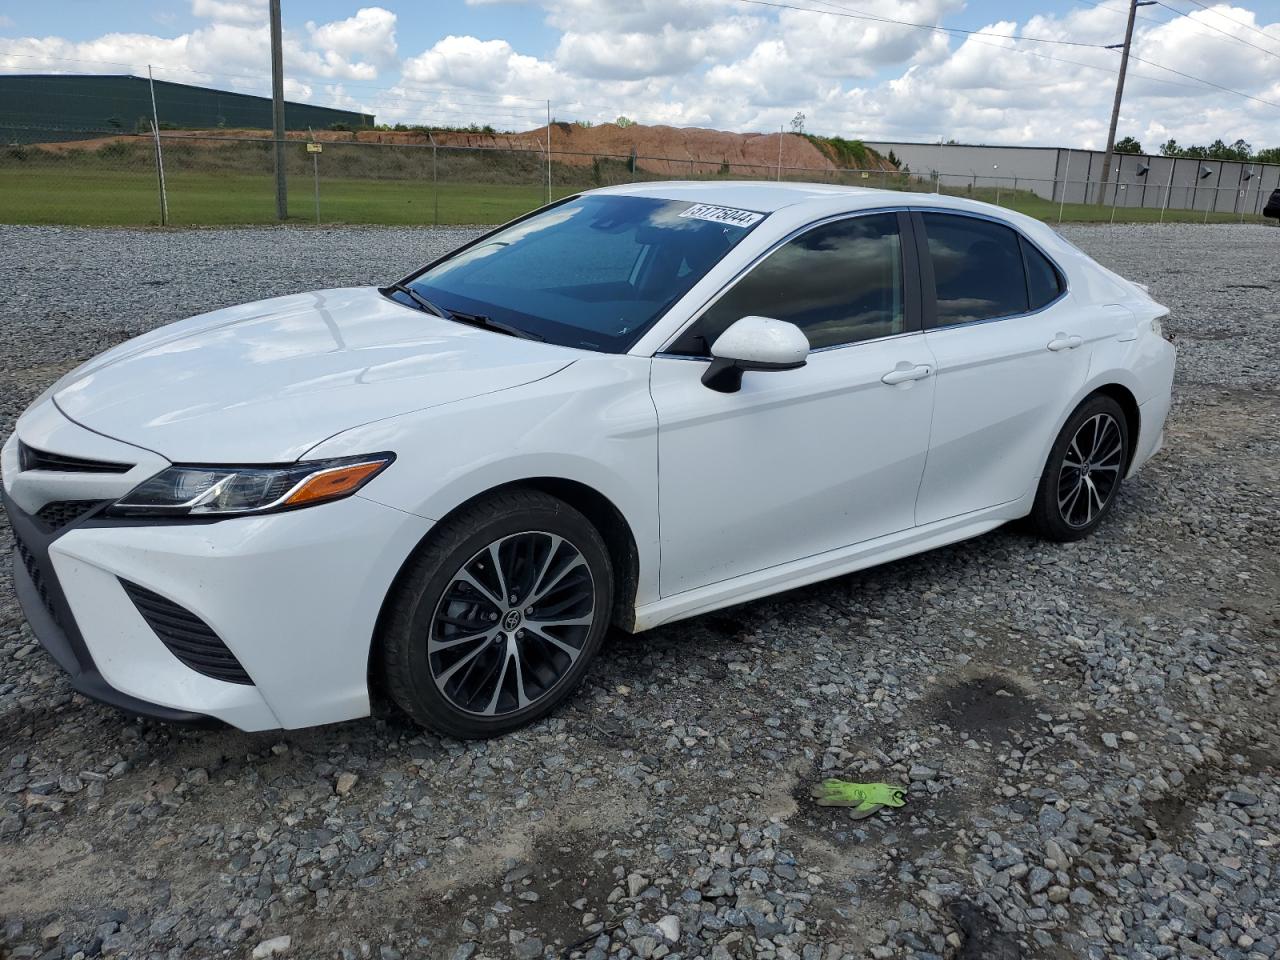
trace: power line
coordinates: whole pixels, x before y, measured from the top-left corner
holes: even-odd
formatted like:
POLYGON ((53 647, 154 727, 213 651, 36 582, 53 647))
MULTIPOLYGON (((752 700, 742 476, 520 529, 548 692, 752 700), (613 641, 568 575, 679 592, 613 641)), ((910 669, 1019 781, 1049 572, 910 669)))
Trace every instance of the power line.
POLYGON ((1233 24, 1265 38, 1271 40, 1276 40, 1277 38, 1263 31, 1257 29, 1234 18, 1221 13, 1201 0, 1188 0, 1191 2, 1211 13, 1233 24))
POLYGON ((1280 102, 1272 101, 1236 90, 1206 79, 1189 74, 1131 54, 1131 59, 1148 65, 1198 82, 1235 95, 1273 107, 1280 108, 1280 102))
MULTIPOLYGON (((837 9, 816 9, 776 0, 735 0, 741 3, 851 19, 894 24, 929 31, 963 36, 974 42, 1002 50, 1116 75, 1117 69, 984 41, 983 38, 1053 44, 1103 50, 1106 45, 1067 40, 990 33, 986 31, 926 24, 863 13, 826 0, 812 0, 837 9)), ((412 91, 454 100, 456 104, 472 104, 478 107, 522 109, 516 101, 541 104, 545 100, 501 94, 486 94, 481 91, 446 87, 442 88, 423 88, 412 91)), ((395 93, 395 88, 329 78, 311 78, 315 83, 390 94, 394 102, 428 106, 441 111, 459 109, 436 100, 421 100, 395 93)), ((1280 106, 1276 103, 1133 55, 1133 60, 1219 90, 1270 106, 1280 106)), ((140 71, 144 65, 123 62, 0 51, 0 58, 11 57, 61 62, 118 66, 140 71)), ((164 71, 189 74, 221 80, 246 80, 257 83, 263 82, 264 77, 244 74, 216 73, 180 67, 167 67, 164 71)), ((1133 77, 1185 89, 1199 89, 1145 73, 1133 77)), ((1218 14, 1236 25, 1270 39, 1269 35, 1231 18, 1218 14)), ((1116 13, 1122 13, 1092 0, 1077 0, 1116 13)), ((510 113, 501 115, 506 119, 532 119, 519 114, 510 113)), ((574 99, 581 109, 591 109, 595 105, 574 99)), ((1217 13, 1199 0, 1189 0, 1212 12, 1217 13)), ((596 111, 606 114, 616 108, 596 111)), ((1160 3, 1175 13, 1181 12, 1160 3)), ((1196 19, 1198 25, 1210 26, 1196 19)), ((1170 22, 1150 20, 1158 24, 1170 22)))
MULTIPOLYGON (((1074 2, 1087 4, 1092 7, 1121 16, 1127 16, 1128 11, 1107 6, 1095 0, 1074 0, 1074 2)), ((1171 21, 1162 20, 1138 14, 1137 19, 1159 25, 1165 25, 1171 21)))
POLYGON ((1280 59, 1280 54, 1255 44, 1248 40, 1200 20, 1195 19, 1189 14, 1170 6, 1162 0, 1154 0, 1157 4, 1174 13, 1189 20, 1194 24, 1214 31, 1229 39, 1248 46, 1270 56, 1280 59))
MULTIPOLYGON (((1054 56, 1030 50, 1022 50, 996 43, 985 43, 982 38, 1029 39, 976 31, 959 31, 969 35, 969 41, 1006 51, 1105 72, 1114 76, 1118 73, 1117 69, 1054 56)), ((1178 75, 1190 80, 1269 105, 1276 105, 1271 102, 1162 65, 1151 61, 1145 60, 1134 55, 1132 59, 1178 75)), ((1134 74, 1133 77, 1188 89, 1200 89, 1184 84, 1180 84, 1147 74, 1134 74)), ((835 16, 844 15, 831 11, 786 5, 790 9, 835 16)), ((737 2, 758 3, 773 6, 782 5, 764 0, 737 0, 737 2)), ((1103 44, 1080 44, 1072 41, 1073 45, 1088 46, 1098 49, 1107 49, 1103 44)), ((834 5, 830 0, 813 0, 834 5)), ((936 28, 950 32, 953 28, 936 28)))
MULTIPOLYGON (((1243 38, 1198 19, 1183 11, 1177 9, 1162 0, 1154 0, 1157 4, 1173 14, 1190 20, 1195 26, 1211 30, 1229 39, 1234 40, 1254 48, 1262 52, 1280 59, 1280 54, 1257 45, 1243 38)), ((1121 16, 1126 16, 1126 11, 1107 6, 1095 0, 1074 0, 1074 2, 1087 4, 1092 7, 1121 16)), ((1162 20, 1137 14, 1138 19, 1160 26, 1165 26, 1174 21, 1162 20)), ((1256 31, 1272 40, 1267 34, 1256 31)), ((1237 21, 1231 20, 1241 26, 1245 26, 1237 21)))
POLYGON ((994 38, 1078 47, 1103 49, 1105 45, 1078 41, 991 33, 984 30, 975 30, 921 23, 868 14, 831 4, 843 12, 832 10, 818 10, 773 0, 735 0, 740 3, 806 12, 852 19, 894 24, 922 30, 967 36, 985 36, 994 38))

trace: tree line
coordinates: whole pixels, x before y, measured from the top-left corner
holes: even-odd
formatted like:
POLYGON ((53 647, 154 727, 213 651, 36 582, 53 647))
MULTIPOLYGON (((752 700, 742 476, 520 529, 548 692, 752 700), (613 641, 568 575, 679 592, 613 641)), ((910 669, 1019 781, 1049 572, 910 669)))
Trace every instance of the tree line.
MULTIPOLYGON (((1256 151, 1246 140, 1239 139, 1229 144, 1219 138, 1208 145, 1193 145, 1183 146, 1171 137, 1158 149, 1162 156, 1264 163, 1280 163, 1280 147, 1272 147, 1256 151)), ((1146 154, 1137 138, 1127 136, 1116 142, 1115 149, 1116 153, 1133 154, 1146 154)))

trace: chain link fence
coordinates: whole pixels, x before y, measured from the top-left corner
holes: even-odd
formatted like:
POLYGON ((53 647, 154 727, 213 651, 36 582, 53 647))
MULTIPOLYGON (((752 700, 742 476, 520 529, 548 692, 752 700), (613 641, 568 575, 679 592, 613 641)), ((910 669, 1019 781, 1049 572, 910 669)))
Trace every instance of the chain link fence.
MULTIPOLYGON (((1152 222, 1156 221, 1263 222, 1261 183, 1251 195, 1248 188, 1114 183, 1070 179, 1038 180, 891 169, 810 168, 728 162, 709 158, 587 154, 556 150, 458 146, 427 136, 424 143, 388 143, 332 139, 289 139, 285 149, 290 222, 332 224, 444 225, 501 223, 553 199, 601 186, 662 179, 802 181, 967 196, 1051 221, 1152 222)), ((94 139, 14 144, 0 127, 0 193, 0 222, 20 224, 142 225, 199 226, 265 223, 275 221, 273 141, 267 136, 192 134, 174 131, 110 135, 94 139)))

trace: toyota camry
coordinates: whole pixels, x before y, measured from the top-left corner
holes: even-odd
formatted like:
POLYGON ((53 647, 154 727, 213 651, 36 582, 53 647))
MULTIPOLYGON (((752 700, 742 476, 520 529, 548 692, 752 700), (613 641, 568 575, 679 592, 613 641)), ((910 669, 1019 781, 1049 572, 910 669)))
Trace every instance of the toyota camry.
POLYGON ((1114 507, 1121 484, 1161 448, 1175 357, 1160 328, 1166 308, 1035 220, 990 205, 942 196, 791 183, 640 183, 576 195, 509 223, 385 286, 312 291, 215 311, 157 329, 94 358, 52 385, 21 417, 3 450, 3 500, 15 537, 14 585, 34 632, 81 693, 137 714, 184 721, 215 719, 246 730, 293 728, 366 716, 378 690, 420 723, 458 738, 501 734, 549 713, 580 681, 611 626, 636 632, 975 536, 1017 519, 1052 541, 1089 535, 1114 507))

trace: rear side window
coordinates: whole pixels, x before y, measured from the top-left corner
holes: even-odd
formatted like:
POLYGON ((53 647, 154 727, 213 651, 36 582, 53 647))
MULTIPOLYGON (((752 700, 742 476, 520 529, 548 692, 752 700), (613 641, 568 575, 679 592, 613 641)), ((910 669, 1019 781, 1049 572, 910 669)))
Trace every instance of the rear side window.
POLYGON ((673 353, 700 356, 709 355, 711 345, 732 323, 747 315, 761 315, 791 322, 802 328, 813 350, 904 333, 902 245, 895 213, 861 215, 814 227, 777 248, 732 287, 672 346, 673 353))
POLYGON ((938 326, 943 326, 1002 317, 1027 312, 1029 305, 1026 276, 1018 234, 1010 228, 987 220, 950 214, 923 213, 935 281, 938 326))
POLYGON ((1030 308, 1036 310, 1055 300, 1063 291, 1062 280, 1056 268, 1043 254, 1024 238, 1019 237, 1026 269, 1030 308))

